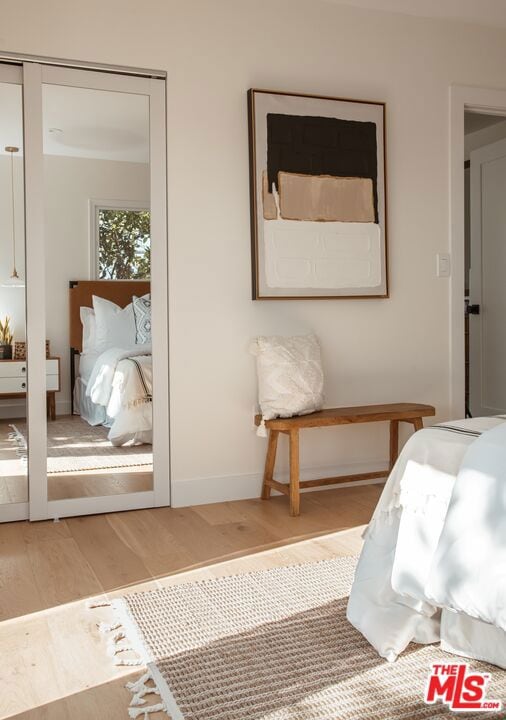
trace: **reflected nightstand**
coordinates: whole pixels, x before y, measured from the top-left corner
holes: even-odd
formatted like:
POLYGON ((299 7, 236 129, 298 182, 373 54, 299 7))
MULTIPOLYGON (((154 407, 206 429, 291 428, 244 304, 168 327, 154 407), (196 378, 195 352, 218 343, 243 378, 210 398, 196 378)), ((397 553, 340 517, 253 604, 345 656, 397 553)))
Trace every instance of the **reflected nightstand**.
MULTIPOLYGON (((22 398, 26 396, 27 384, 27 365, 26 360, 0 360, 0 399, 9 398, 22 398)), ((48 357, 46 363, 47 416, 49 420, 56 420, 55 394, 60 391, 60 357, 48 357)))

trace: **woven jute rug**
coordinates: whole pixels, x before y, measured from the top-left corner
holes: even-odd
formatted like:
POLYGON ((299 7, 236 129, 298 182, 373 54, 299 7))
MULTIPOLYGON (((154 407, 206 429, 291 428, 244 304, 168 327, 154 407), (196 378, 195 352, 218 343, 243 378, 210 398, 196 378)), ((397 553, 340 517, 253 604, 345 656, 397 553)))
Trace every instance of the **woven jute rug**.
MULTIPOLYGON (((396 663, 387 664, 346 620, 346 606, 356 558, 339 558, 333 560, 179 585, 144 593, 129 595, 111 603, 117 615, 115 625, 102 625, 102 631, 110 634, 110 651, 120 665, 147 664, 147 672, 137 681, 128 685, 133 695, 129 712, 131 718, 147 718, 150 713, 163 710, 174 720, 391 720, 399 719, 456 718, 443 704, 425 706, 423 697, 431 662, 459 661, 434 646, 410 646, 396 663)), ((482 663, 470 664, 493 675, 487 693, 490 698, 505 699, 506 681, 503 671, 482 663)), ((505 714, 482 713, 477 717, 500 718, 505 714)), ((459 719, 477 716, 458 713, 459 719)))
MULTIPOLYGON (((143 445, 114 447, 107 437, 109 430, 103 426, 90 426, 77 416, 47 422, 47 442, 48 474, 112 469, 135 466, 152 465, 152 446, 147 444, 143 445)), ((26 456, 27 448, 27 434, 26 423, 19 422, 10 426, 11 430, 10 437, 18 445, 20 455, 26 456)))

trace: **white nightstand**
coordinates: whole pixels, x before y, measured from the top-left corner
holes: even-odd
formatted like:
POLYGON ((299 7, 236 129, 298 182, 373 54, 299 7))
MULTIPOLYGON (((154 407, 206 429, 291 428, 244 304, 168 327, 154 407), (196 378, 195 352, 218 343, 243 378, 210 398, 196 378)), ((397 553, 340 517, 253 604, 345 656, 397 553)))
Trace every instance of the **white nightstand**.
MULTIPOLYGON (((0 398, 20 398, 26 396, 27 382, 27 365, 26 361, 18 360, 0 360, 0 398)), ((51 421, 56 419, 55 400, 55 394, 60 391, 60 357, 51 357, 46 359, 46 374, 47 408, 48 417, 51 421)))

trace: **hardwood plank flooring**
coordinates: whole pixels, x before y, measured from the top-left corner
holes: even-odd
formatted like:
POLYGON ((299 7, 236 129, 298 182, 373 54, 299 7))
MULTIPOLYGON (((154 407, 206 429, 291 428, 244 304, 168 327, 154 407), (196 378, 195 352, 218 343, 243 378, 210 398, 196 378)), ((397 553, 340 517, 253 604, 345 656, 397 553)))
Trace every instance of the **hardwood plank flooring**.
MULTIPOLYGON (((176 509, 162 508, 69 519, 60 522, 12 523, 0 526, 0 719, 33 720, 127 720, 130 693, 123 687, 128 678, 138 676, 138 668, 114 666, 106 652, 105 641, 96 628, 99 621, 108 618, 108 608, 87 609, 84 598, 107 593, 108 597, 165 585, 289 564, 357 553, 361 546, 361 532, 372 513, 383 486, 371 485, 303 493, 300 517, 289 518, 287 498, 274 496, 270 501, 252 500, 176 509)), ((160 713, 149 716, 154 720, 167 717, 160 713)))

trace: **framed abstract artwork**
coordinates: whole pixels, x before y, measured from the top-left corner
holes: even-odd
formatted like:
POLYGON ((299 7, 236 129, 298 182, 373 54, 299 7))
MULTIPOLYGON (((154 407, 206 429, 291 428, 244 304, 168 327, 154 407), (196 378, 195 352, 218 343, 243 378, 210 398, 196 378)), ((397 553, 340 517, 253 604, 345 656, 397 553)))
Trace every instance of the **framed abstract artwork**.
POLYGON ((386 214, 385 103, 250 89, 248 93, 250 166, 253 299, 388 298, 386 214))

